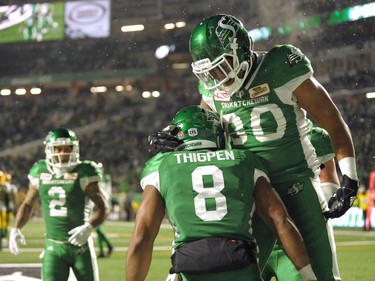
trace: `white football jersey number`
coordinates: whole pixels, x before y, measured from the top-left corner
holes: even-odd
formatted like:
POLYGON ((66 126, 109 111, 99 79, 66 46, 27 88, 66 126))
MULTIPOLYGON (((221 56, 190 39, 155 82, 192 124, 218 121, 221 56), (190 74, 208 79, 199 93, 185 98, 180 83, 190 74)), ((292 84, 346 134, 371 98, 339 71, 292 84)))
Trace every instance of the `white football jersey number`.
POLYGON ((50 214, 51 217, 66 217, 67 215, 67 208, 65 207, 64 206, 66 202, 66 195, 65 191, 62 187, 58 186, 54 186, 49 189, 48 194, 50 196, 54 196, 58 195, 58 199, 55 199, 51 200, 49 204, 50 214))
POLYGON ((227 213, 227 201, 225 197, 221 192, 224 188, 224 179, 223 172, 217 167, 213 165, 197 167, 192 174, 192 179, 193 189, 199 194, 194 198, 195 214, 204 221, 218 221, 222 219, 227 213), (209 198, 214 198, 216 205, 216 210, 207 210, 206 201, 209 198), (203 181, 203 176, 212 176, 213 180, 213 187, 205 187, 203 181))
MULTIPOLYGON (((257 106, 251 110, 250 115, 250 122, 255 138, 260 142, 280 139, 284 136, 286 128, 286 121, 281 109, 275 104, 267 104, 269 105, 257 106), (274 117, 277 124, 276 132, 267 134, 265 134, 261 125, 261 114, 265 113, 270 112, 274 117)), ((228 123, 233 124, 235 128, 236 134, 232 135, 233 145, 241 145, 245 144, 248 139, 248 137, 244 130, 243 120, 239 116, 233 113, 223 115, 223 119, 228 123)))

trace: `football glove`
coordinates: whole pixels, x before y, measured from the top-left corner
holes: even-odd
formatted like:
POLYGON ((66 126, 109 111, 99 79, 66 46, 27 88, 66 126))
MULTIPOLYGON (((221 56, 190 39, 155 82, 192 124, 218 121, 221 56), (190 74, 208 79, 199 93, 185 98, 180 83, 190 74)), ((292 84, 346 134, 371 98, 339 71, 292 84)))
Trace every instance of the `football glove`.
POLYGON ((176 128, 174 125, 170 125, 163 129, 164 130, 159 130, 157 131, 152 135, 148 137, 148 140, 150 144, 156 151, 161 152, 167 152, 174 151, 177 146, 183 143, 183 142, 171 134, 176 128))
POLYGON ((169 274, 167 277, 166 281, 181 281, 181 277, 180 274, 176 273, 172 274, 169 274))
POLYGON ((345 214, 345 213, 352 205, 357 195, 357 190, 358 192, 359 185, 358 181, 350 179, 347 175, 343 175, 343 182, 342 187, 338 189, 328 201, 328 206, 330 210, 324 213, 326 218, 336 218, 340 217, 345 214))
POLYGON ((18 228, 12 228, 10 232, 9 243, 9 249, 12 254, 17 255, 21 252, 20 251, 18 244, 18 239, 21 244, 26 245, 25 237, 24 236, 18 228))
POLYGON ((71 244, 81 247, 82 246, 86 243, 91 234, 91 233, 93 230, 94 229, 92 225, 88 223, 86 223, 82 225, 75 228, 74 228, 67 233, 70 235, 71 235, 68 240, 71 244))

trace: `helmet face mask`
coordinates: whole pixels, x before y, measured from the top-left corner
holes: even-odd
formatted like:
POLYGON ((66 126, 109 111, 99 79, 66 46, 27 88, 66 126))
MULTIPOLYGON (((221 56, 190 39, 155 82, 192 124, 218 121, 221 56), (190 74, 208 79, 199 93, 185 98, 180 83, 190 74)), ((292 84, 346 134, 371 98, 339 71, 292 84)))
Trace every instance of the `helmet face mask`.
POLYGON ((186 107, 179 111, 173 119, 172 124, 176 128, 170 133, 184 142, 176 148, 177 151, 182 150, 212 149, 217 149, 224 148, 224 132, 221 124, 219 115, 213 112, 207 110, 199 106, 195 105, 186 107))
POLYGON ((49 132, 44 142, 45 146, 46 160, 48 166, 53 169, 53 171, 65 172, 69 171, 76 166, 79 162, 79 142, 74 132, 68 129, 63 128, 59 128, 53 130, 49 132))
POLYGON ((204 20, 196 27, 191 36, 190 41, 190 51, 194 61, 192 64, 193 73, 201 80, 207 90, 218 89, 223 90, 232 95, 240 89, 251 68, 252 60, 252 41, 247 31, 239 20, 232 16, 228 15, 215 15, 204 20), (212 71, 223 74, 225 77, 212 75, 212 71))

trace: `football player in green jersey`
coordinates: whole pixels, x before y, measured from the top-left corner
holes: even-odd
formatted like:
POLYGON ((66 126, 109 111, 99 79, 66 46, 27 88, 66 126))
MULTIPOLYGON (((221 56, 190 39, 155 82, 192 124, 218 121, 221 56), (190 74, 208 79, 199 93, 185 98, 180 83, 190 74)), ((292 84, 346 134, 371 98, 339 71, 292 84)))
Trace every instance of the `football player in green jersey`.
POLYGON ((351 206, 358 190, 358 183, 353 142, 349 129, 337 108, 322 85, 313 76, 313 70, 309 59, 297 48, 291 45, 277 45, 267 52, 257 52, 253 50, 253 43, 242 23, 231 15, 222 14, 212 16, 201 21, 193 31, 190 40, 190 51, 193 59, 192 68, 193 72, 199 79, 199 90, 202 97, 202 105, 221 114, 228 127, 230 137, 234 148, 249 149, 262 159, 268 171, 271 182, 279 194, 302 235, 310 256, 313 268, 319 280, 326 281, 341 280, 340 276, 335 274, 333 255, 334 242, 326 230, 326 218, 341 217, 351 206), (329 132, 342 176, 342 184, 329 201, 327 207, 319 185, 319 161, 308 137, 309 132, 306 120, 306 112, 321 127, 329 132))
POLYGON ((79 159, 79 142, 73 131, 65 128, 58 128, 49 132, 45 140, 45 148, 46 158, 36 162, 29 171, 29 189, 26 196, 17 213, 14 227, 10 232, 9 246, 10 252, 16 255, 20 253, 18 242, 26 244, 25 238, 21 232, 22 227, 28 222, 32 215, 35 203, 40 199, 46 230, 46 239, 42 267, 42 279, 52 281, 68 281, 70 267, 72 269, 77 279, 90 281, 99 280, 95 251, 91 234, 94 228, 101 224, 107 216, 107 204, 99 189, 100 172, 94 162, 79 159), (90 200, 94 203, 96 210, 92 211, 90 200))
POLYGON ((287 253, 305 280, 316 280, 308 259, 306 250, 300 235, 290 219, 282 202, 276 192, 270 184, 264 167, 260 160, 249 150, 224 149, 223 132, 219 115, 198 106, 190 106, 179 111, 172 121, 172 135, 177 137, 181 142, 176 151, 163 153, 150 160, 146 165, 155 168, 146 168, 141 177, 141 185, 144 190, 142 203, 137 213, 134 231, 130 242, 126 264, 126 281, 145 280, 151 261, 153 245, 166 211, 175 231, 174 250, 172 257, 172 267, 169 273, 180 273, 182 280, 213 280, 217 281, 228 280, 245 281, 261 279, 255 255, 256 245, 252 235, 252 216, 255 210, 275 232, 287 253))
MULTIPOLYGON (((102 175, 101 180, 99 184, 100 189, 104 197, 107 201, 109 209, 111 208, 112 185, 112 180, 110 174, 104 172, 103 164, 98 162, 97 166, 100 170, 102 175)), ((102 258, 110 256, 113 250, 113 248, 112 244, 107 237, 101 227, 96 227, 97 240, 98 244, 99 250, 98 258, 102 258), (105 254, 104 247, 105 245, 107 249, 107 251, 105 254)))
MULTIPOLYGON (((324 129, 317 127, 313 127, 313 123, 308 119, 310 131, 309 137, 314 147, 322 169, 319 175, 320 181, 320 185, 324 194, 325 199, 328 201, 337 190, 339 187, 339 180, 334 159, 335 155, 333 149, 329 135, 324 129)), ((302 281, 300 275, 293 264, 282 249, 280 245, 276 243, 269 258, 268 259, 265 267, 262 272, 262 277, 264 281, 270 281, 272 277, 276 277, 278 281, 288 281, 292 280, 297 281, 302 281)), ((329 220, 327 229, 333 234, 333 229, 329 220)), ((333 262, 338 263, 335 258, 333 262)), ((336 252, 335 248, 331 249, 336 252)), ((338 268, 337 264, 334 268, 338 268)))

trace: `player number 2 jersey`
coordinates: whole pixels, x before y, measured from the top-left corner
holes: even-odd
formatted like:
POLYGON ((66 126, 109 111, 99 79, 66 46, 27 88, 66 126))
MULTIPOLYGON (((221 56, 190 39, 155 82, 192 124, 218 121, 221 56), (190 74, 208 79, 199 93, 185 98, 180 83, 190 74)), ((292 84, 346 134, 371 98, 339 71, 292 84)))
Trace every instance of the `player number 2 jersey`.
POLYGON ((30 169, 28 177, 32 184, 38 189, 43 213, 45 221, 46 233, 46 238, 62 241, 67 241, 69 237, 68 232, 72 229, 80 225, 84 224, 91 212, 90 201, 85 195, 84 190, 89 183, 100 180, 100 171, 89 161, 84 161, 79 164, 71 171, 58 178, 48 170, 45 160, 40 160, 33 165, 34 166, 30 169))

